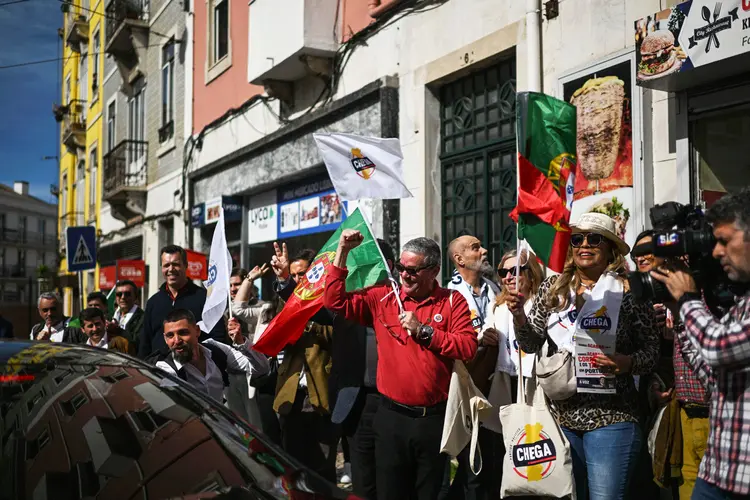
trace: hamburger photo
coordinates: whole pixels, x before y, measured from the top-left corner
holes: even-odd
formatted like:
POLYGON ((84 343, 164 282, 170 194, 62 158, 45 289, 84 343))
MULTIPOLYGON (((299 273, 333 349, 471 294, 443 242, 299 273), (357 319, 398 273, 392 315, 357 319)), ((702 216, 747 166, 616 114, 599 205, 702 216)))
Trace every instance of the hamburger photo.
POLYGON ((640 52, 641 60, 638 66, 638 77, 641 79, 647 79, 660 77, 675 71, 681 66, 681 61, 678 57, 678 51, 675 47, 675 38, 671 31, 667 30, 659 30, 650 33, 643 40, 640 47, 640 52))

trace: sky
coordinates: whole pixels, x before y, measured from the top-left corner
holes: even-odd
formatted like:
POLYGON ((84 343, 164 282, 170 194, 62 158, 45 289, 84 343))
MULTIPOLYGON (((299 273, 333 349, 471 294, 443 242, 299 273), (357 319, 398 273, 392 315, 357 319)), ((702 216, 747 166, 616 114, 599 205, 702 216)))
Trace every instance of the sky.
MULTIPOLYGON (((0 183, 12 186, 15 180, 29 181, 30 194, 49 202, 57 201, 49 193, 50 184, 58 184, 58 160, 41 160, 45 156, 58 156, 57 126, 52 113, 52 105, 60 102, 60 62, 42 64, 6 69, 0 68, 0 183)), ((0 0, 0 67, 24 62, 60 58, 61 43, 56 30, 63 25, 62 13, 59 0, 33 0, 7 5, 1 5, 11 0, 0 0)))

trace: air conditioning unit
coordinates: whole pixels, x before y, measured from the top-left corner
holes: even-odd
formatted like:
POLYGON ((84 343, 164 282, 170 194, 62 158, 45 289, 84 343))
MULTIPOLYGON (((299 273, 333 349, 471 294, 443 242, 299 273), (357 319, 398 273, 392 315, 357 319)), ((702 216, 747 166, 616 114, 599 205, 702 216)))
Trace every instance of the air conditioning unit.
POLYGON ((262 85, 268 82, 293 82, 311 74, 329 74, 332 67, 332 60, 339 46, 335 35, 337 19, 337 4, 339 0, 255 0, 250 7, 250 39, 248 73, 250 83, 262 85))

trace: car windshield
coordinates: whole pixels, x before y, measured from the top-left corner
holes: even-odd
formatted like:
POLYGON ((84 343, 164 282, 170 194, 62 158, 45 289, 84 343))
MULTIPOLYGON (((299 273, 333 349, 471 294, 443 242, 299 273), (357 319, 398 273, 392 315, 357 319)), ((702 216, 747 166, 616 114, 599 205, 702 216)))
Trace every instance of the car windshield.
POLYGON ((289 460, 264 437, 222 408, 159 371, 121 356, 114 356, 100 350, 46 344, 31 344, 10 356, 0 354, 0 481, 0 499, 57 497, 56 491, 66 491, 65 498, 170 498, 225 490, 231 487, 242 487, 253 494, 249 498, 347 498, 345 494, 289 460), (297 496, 296 492, 326 491, 326 496, 297 496))

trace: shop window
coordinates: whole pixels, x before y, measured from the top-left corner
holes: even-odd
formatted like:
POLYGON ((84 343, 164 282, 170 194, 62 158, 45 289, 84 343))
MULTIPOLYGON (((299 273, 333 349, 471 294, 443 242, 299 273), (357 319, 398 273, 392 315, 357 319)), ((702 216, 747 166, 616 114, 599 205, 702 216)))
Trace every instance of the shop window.
POLYGON ((750 134, 750 105, 719 112, 695 117, 691 126, 692 143, 694 151, 694 182, 697 181, 697 199, 709 207, 727 193, 737 192, 750 184, 750 165, 746 162, 750 155, 750 141, 745 140, 750 134))

